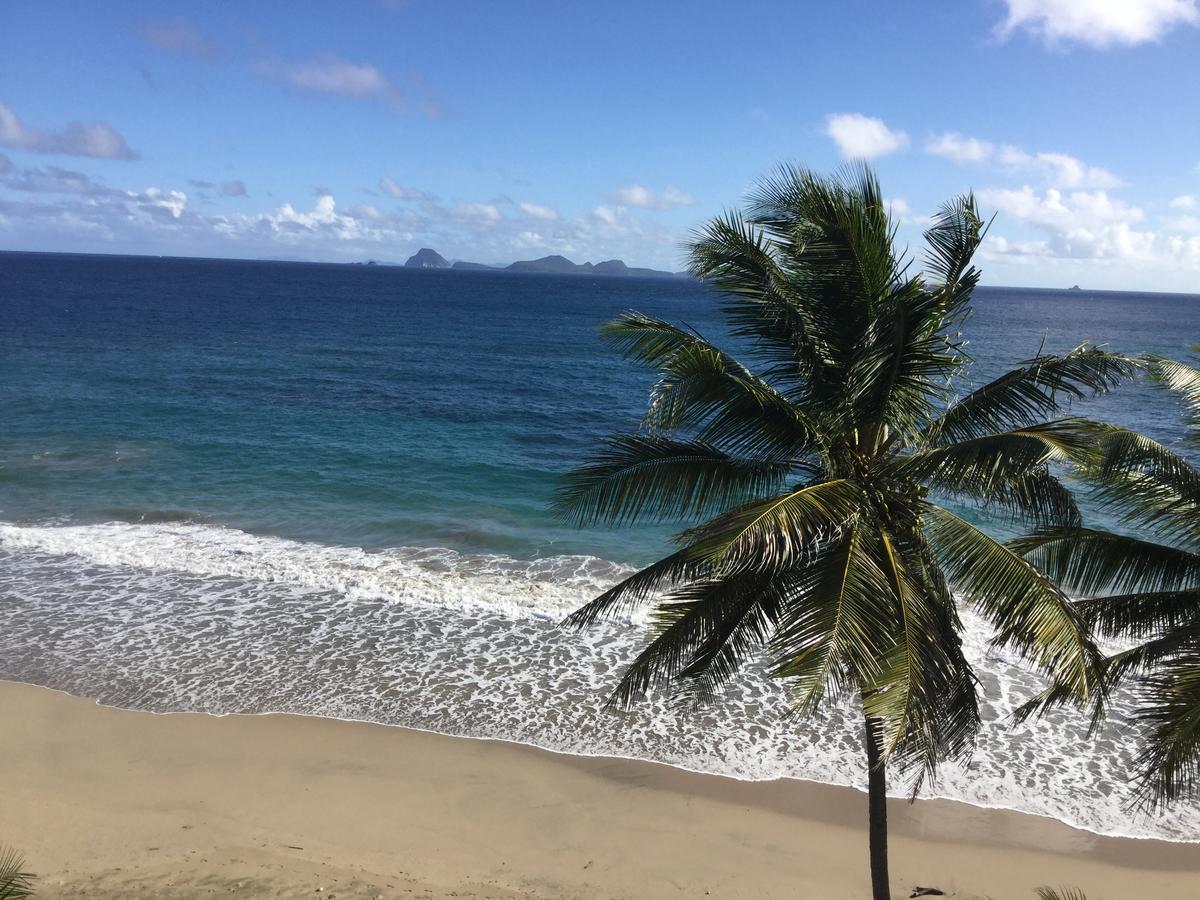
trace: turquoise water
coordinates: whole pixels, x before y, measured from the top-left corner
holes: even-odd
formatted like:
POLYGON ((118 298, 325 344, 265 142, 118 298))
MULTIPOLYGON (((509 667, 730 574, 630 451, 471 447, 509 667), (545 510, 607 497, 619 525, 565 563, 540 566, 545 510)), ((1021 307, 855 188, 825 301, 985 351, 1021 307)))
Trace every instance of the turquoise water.
MULTIPOLYGON (((755 672, 710 708, 682 711, 660 697, 622 718, 601 711, 605 689, 640 640, 640 619, 575 636, 554 623, 633 565, 651 560, 666 548, 666 527, 581 532, 559 526, 546 511, 558 475, 585 457, 599 436, 636 426, 652 378, 603 347, 595 325, 631 307, 722 336, 711 295, 696 282, 425 271, 380 267, 0 253, 0 675, 139 709, 314 713, 520 741, 567 752, 636 756, 747 778, 789 776, 860 785, 857 724, 850 710, 831 707, 814 723, 785 721, 782 689, 755 672)), ((1012 729, 1004 716, 1037 685, 1014 661, 992 651, 969 616, 968 645, 982 672, 986 727, 969 771, 947 770, 935 792, 968 801, 1054 815, 1095 831, 1200 838, 1200 810, 1186 807, 1158 820, 1133 821, 1123 812, 1123 782, 1137 744, 1119 705, 1100 739, 1072 716, 1012 729)), ((1200 297, 980 288, 969 335, 977 383, 1044 346, 1060 351, 1089 338, 1129 352, 1183 354, 1200 333, 1200 297)), ((1159 391, 1135 385, 1080 411, 1132 425, 1172 444, 1181 438, 1178 409, 1159 391)))
MULTIPOLYGON (((662 547, 663 529, 580 533, 559 527, 545 511, 557 475, 585 456, 600 435, 635 426, 651 381, 648 374, 616 357, 596 337, 595 325, 630 307, 689 324, 711 336, 723 333, 707 290, 693 282, 481 274, 374 267, 143 258, 0 254, 4 328, 0 328, 0 487, 0 517, 17 522, 186 519, 295 538, 368 546, 432 545, 529 557, 580 552, 626 562, 646 562, 662 547)), ((1063 350, 1087 338, 1133 352, 1183 353, 1200 330, 1200 302, 1184 296, 981 289, 967 333, 978 362, 969 375, 978 381, 1045 346, 1063 350)), ((1088 410, 1152 432, 1168 441, 1179 437, 1175 410, 1156 393, 1133 387, 1088 410)))

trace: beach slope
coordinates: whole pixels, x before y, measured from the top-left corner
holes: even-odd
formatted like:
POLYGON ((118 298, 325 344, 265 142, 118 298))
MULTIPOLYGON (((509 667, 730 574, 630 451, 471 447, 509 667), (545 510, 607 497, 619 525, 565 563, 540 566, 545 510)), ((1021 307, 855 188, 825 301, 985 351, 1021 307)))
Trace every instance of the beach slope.
MULTIPOLYGON (((853 790, 798 782, 743 783, 639 762, 561 756, 507 743, 458 739, 395 728, 282 715, 213 717, 195 714, 154 715, 106 708, 42 688, 0 682, 5 797, 0 806, 0 839, 26 852, 28 868, 40 875, 38 898, 191 898, 219 896, 365 898, 771 898, 868 896, 864 797, 853 790)), ((1200 845, 1101 838, 1037 817, 934 800, 891 804, 894 896, 906 897, 913 884, 934 885, 957 897, 1024 898, 1042 883, 1078 885, 1094 899, 1200 897, 1200 845)))

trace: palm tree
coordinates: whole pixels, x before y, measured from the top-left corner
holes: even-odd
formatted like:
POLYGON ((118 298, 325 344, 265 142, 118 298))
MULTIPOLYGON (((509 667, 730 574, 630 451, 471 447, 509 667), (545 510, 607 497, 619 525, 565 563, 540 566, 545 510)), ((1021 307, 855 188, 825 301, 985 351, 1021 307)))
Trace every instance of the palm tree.
POLYGON ((21 854, 9 847, 0 846, 0 900, 21 900, 32 896, 35 876, 30 873, 24 871, 24 858, 21 854))
POLYGON ((1087 345, 1062 355, 1041 354, 979 389, 955 399, 954 380, 968 360, 959 332, 979 276, 971 261, 985 230, 971 195, 944 205, 928 230, 924 274, 909 274, 874 173, 861 166, 829 178, 785 166, 753 190, 744 213, 730 212, 703 226, 690 246, 691 272, 715 287, 732 336, 757 371, 692 330, 631 311, 601 329, 614 347, 660 373, 640 432, 612 437, 589 463, 566 476, 556 503, 561 514, 579 525, 628 523, 645 518, 693 523, 676 536, 674 552, 622 581, 569 617, 578 628, 644 603, 655 605, 654 637, 625 671, 609 703, 624 707, 653 687, 674 681, 685 694, 704 698, 732 677, 745 661, 762 654, 776 676, 789 680, 795 709, 807 713, 828 697, 851 695, 862 710, 868 771, 870 864, 875 899, 887 898, 886 766, 910 777, 914 793, 942 760, 968 755, 979 724, 975 677, 962 651, 958 602, 974 607, 995 627, 995 644, 1014 649, 1049 676, 1057 693, 1085 702, 1094 692, 1098 657, 1083 621, 1061 590, 1014 552, 934 499, 943 496, 975 501, 1046 526, 1079 524, 1076 502, 1051 470, 1053 462, 1090 459, 1099 425, 1061 415, 1065 402, 1106 392, 1133 372, 1132 361, 1087 345))
MULTIPOLYGON (((1104 660, 1106 691, 1123 682, 1131 681, 1139 700, 1138 716, 1147 731, 1137 799, 1146 805, 1166 805, 1183 796, 1194 796, 1200 786, 1200 472, 1179 455, 1148 438, 1116 429, 1104 440, 1100 461, 1081 470, 1100 501, 1130 533, 1070 527, 1046 527, 1011 544, 1040 569, 1086 599, 1079 602, 1079 610, 1100 636, 1133 641, 1135 645, 1104 660)), ((1152 356, 1147 367, 1152 378, 1181 394, 1188 409, 1188 444, 1200 448, 1200 368, 1180 362, 1152 356)))

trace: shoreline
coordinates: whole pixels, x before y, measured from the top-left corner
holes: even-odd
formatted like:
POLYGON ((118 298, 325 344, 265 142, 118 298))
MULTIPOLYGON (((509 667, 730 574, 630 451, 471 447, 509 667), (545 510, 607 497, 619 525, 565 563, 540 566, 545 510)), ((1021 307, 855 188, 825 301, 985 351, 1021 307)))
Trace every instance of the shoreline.
MULTIPOLYGON (((246 896, 298 896, 315 892, 344 898, 401 896, 526 898, 863 896, 866 892, 865 798, 855 788, 789 780, 752 782, 699 773, 648 761, 568 755, 507 741, 457 738, 395 726, 275 713, 218 716, 202 713, 151 714, 105 706, 48 688, 3 681, 0 702, 9 714, 0 742, 8 773, 8 797, 0 809, 0 839, 26 853, 28 868, 40 875, 37 897, 198 897, 220 892, 246 896)), ((1040 884, 1076 885, 1095 897, 1191 897, 1200 894, 1200 845, 1096 835, 1047 818, 942 799, 889 800, 894 893, 905 897, 913 884, 936 886, 959 897, 1030 897, 1040 884)))
MULTIPOLYGON (((423 727, 313 713, 301 713, 271 710, 248 713, 237 712, 217 713, 199 710, 145 710, 110 704, 64 690, 33 683, 0 678, 0 690, 7 685, 30 687, 93 704, 98 708, 160 717, 183 716, 200 716, 215 719, 289 717, 397 730, 450 739, 498 744, 521 748, 570 760, 623 762, 660 767, 687 775, 730 782, 734 785, 772 785, 782 783, 810 786, 814 789, 827 788, 853 792, 866 798, 867 790, 857 785, 794 777, 757 779, 693 768, 680 764, 647 758, 609 753, 590 753, 556 748, 510 738, 447 733, 423 727)), ((930 792, 917 796, 916 803, 938 802, 986 812, 1007 813, 1061 826, 1093 839, 1145 842, 1156 844, 1200 847, 1200 834, 1191 840, 1133 834, 1114 834, 1096 831, 1062 818, 1000 805, 986 805, 930 792)), ((887 800, 908 803, 908 794, 893 794, 889 792, 887 800)))

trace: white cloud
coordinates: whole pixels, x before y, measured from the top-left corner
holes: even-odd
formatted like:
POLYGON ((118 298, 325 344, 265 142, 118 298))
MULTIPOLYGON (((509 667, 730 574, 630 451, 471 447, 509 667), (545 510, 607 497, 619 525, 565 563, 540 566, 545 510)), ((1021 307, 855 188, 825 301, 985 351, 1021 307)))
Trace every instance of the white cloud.
POLYGON ((164 210, 175 219, 180 219, 186 207, 187 197, 185 193, 173 190, 163 191, 155 187, 150 187, 140 195, 134 195, 134 198, 141 206, 164 210))
POLYGON ((889 129, 882 120, 857 113, 827 115, 825 133, 837 144, 840 154, 845 158, 870 159, 886 155, 906 147, 909 141, 906 132, 889 129))
POLYGON ((403 201, 412 202, 434 202, 438 199, 436 194, 400 184, 393 179, 385 176, 378 181, 379 190, 390 196, 403 201))
POLYGON ((909 202, 903 197, 885 198, 885 204, 889 217, 898 224, 926 227, 930 224, 930 216, 916 213, 909 202))
POLYGON ((690 194, 673 185, 667 185, 660 193, 639 184, 635 184, 626 187, 622 187, 613 192, 612 198, 615 203, 622 206, 651 209, 666 210, 681 206, 693 205, 696 201, 690 194))
POLYGON ((993 146, 989 143, 976 138, 965 137, 955 132, 946 132, 929 139, 925 145, 926 152, 947 158, 957 162, 979 162, 988 159, 993 153, 993 146))
POLYGON ((387 218, 382 210, 373 204, 367 203, 362 203, 348 210, 348 214, 356 218, 374 220, 378 221, 387 218))
POLYGON ((438 102, 430 98, 427 88, 419 78, 408 78, 403 87, 390 79, 376 65, 365 62, 352 62, 331 54, 306 62, 282 66, 274 62, 263 63, 261 70, 267 76, 280 77, 298 88, 314 93, 382 103, 401 111, 417 110, 431 118, 439 118, 445 113, 438 102))
POLYGON ((369 239, 370 231, 353 216, 337 212, 335 198, 329 193, 317 197, 311 211, 298 211, 289 203, 285 203, 269 213, 215 217, 215 231, 232 238, 248 233, 270 234, 273 239, 281 243, 292 244, 323 239, 338 241, 369 239))
POLYGON ((99 121, 87 123, 71 122, 58 132, 29 128, 22 123, 10 107, 0 102, 0 145, 45 154, 58 154, 110 159, 137 159, 137 154, 131 150, 123 137, 107 124, 99 121))
POLYGON ((1031 227, 1045 235, 1041 241, 1012 241, 997 235, 992 248, 999 253, 1078 259, 1146 261, 1152 257, 1156 240, 1155 233, 1134 228, 1145 218, 1142 210, 1111 197, 1104 191, 1077 191, 1066 194, 1056 189, 1047 189, 1042 194, 1025 185, 1020 190, 986 189, 978 192, 979 202, 1000 212, 998 228, 1011 227, 1012 219, 1031 227))
POLYGON ((288 69, 288 79, 296 86, 317 92, 360 98, 387 98, 393 89, 391 84, 378 68, 371 64, 353 63, 333 57, 293 66, 288 69))
POLYGON ((1192 195, 1181 195, 1172 199, 1169 204, 1170 208, 1183 209, 1194 209, 1197 205, 1197 199, 1192 195))
POLYGON ((496 204, 475 202, 469 202, 458 205, 451 210, 452 215, 462 220, 479 224, 493 224, 502 220, 503 216, 496 204))
POLYGON ((551 207, 536 203, 526 201, 517 204, 518 208, 529 217, 545 221, 554 221, 560 218, 559 213, 551 207))
POLYGON ((1170 231, 1188 234, 1200 234, 1200 217, 1193 215, 1179 215, 1164 220, 1163 224, 1164 228, 1170 231))
POLYGON ((930 138, 925 145, 926 152, 962 163, 977 163, 994 162, 1017 173, 1039 175, 1046 184, 1062 189, 1108 189, 1120 186, 1122 182, 1116 175, 1101 167, 1087 165, 1078 159, 1065 153, 1053 152, 1029 153, 1015 145, 1002 145, 998 147, 987 141, 953 132, 946 132, 930 138))
POLYGON ((1062 188, 1081 188, 1104 189, 1121 186, 1121 181, 1114 174, 1100 167, 1088 166, 1076 158, 1063 153, 1041 152, 1029 156, 1018 148, 1007 148, 1009 164, 1017 168, 1027 168, 1042 172, 1047 182, 1062 188))
POLYGON ((1008 10, 1007 17, 998 27, 999 34, 1005 38, 1018 30, 1023 30, 1050 45, 1077 42, 1101 49, 1115 44, 1132 45, 1158 40, 1175 27, 1182 25, 1196 25, 1200 20, 1195 0, 1005 0, 1008 10))
MULTIPOLYGON (((3 185, 11 190, 25 192, 59 194, 75 194, 93 196, 125 196, 126 192, 118 191, 95 182, 86 174, 53 166, 43 168, 30 168, 17 171, 2 180, 3 185)), ((6 172, 14 167, 10 165, 6 172)))
POLYGON ((606 224, 611 225, 615 224, 617 220, 617 215, 615 211, 608 206, 602 205, 595 208, 592 212, 592 216, 596 219, 606 224))
MULTIPOLYGON (((609 206, 570 219, 545 204, 496 199, 445 205, 431 201, 414 204, 364 203, 348 208, 338 206, 330 192, 320 194, 310 203, 282 203, 265 210, 251 210, 247 199, 241 212, 216 212, 210 207, 193 208, 184 192, 155 187, 136 192, 114 188, 83 173, 52 167, 11 167, 0 178, 0 222, 10 249, 53 249, 88 252, 97 250, 215 256, 290 257, 321 259, 401 261, 420 246, 432 246, 448 257, 483 262, 500 262, 558 253, 578 261, 622 258, 631 264, 677 269, 680 234, 639 209, 609 206)), ((202 190, 213 197, 221 186, 204 180, 202 190)), ((379 195, 390 199, 393 193, 380 189, 379 195)))

